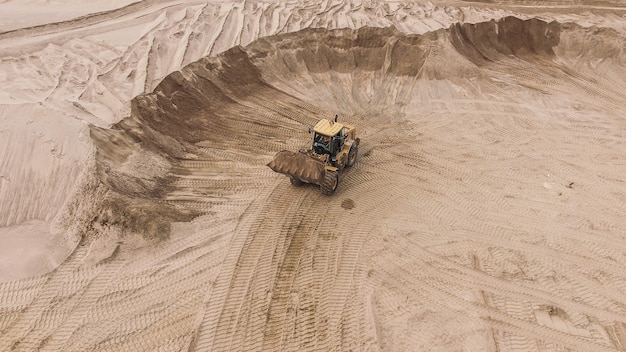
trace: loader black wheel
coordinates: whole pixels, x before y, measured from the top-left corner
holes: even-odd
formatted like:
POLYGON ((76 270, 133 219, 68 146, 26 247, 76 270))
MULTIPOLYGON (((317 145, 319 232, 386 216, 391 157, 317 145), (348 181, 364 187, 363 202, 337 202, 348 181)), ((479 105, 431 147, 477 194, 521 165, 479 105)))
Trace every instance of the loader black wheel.
POLYGON ((303 185, 304 183, 304 182, 297 178, 292 176, 290 176, 290 181, 293 186, 299 187, 303 185))
POLYGON ((357 144, 353 144, 350 149, 348 155, 347 159, 346 166, 349 167, 353 166, 356 161, 358 153, 358 146, 357 144))
POLYGON ((326 171, 325 175, 324 180, 320 187, 321 193, 325 195, 332 195, 335 191, 337 189, 338 183, 338 172, 334 171, 326 171))

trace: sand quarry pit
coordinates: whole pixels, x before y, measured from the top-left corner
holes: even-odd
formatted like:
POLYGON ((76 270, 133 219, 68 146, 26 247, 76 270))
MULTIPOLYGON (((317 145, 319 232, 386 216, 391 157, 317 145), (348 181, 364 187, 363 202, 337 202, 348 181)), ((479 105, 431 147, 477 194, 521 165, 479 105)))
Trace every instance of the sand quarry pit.
POLYGON ((489 6, 382 3, 315 6, 193 3, 163 2, 140 3, 56 24, 11 29, 0 34, 2 78, 15 84, 0 92, 0 241, 0 351, 460 351, 626 351, 626 98, 626 9, 608 1, 590 8, 565 2, 539 11, 509 2, 489 6), (336 195, 323 197, 315 186, 293 187, 287 177, 272 172, 266 165, 277 151, 304 148, 309 142, 308 127, 337 113, 343 122, 356 125, 362 142, 358 162, 342 175, 336 195), (125 28, 144 33, 124 44, 115 31, 125 28), (286 11, 296 17, 271 17, 286 11))

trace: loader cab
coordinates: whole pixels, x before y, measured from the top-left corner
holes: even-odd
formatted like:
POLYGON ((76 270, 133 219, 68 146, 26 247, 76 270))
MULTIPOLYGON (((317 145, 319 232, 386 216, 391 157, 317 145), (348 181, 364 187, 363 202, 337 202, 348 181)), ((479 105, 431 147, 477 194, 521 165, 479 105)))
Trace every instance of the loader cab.
POLYGON ((346 128, 340 123, 324 119, 318 122, 314 128, 313 149, 316 154, 326 154, 330 155, 331 160, 335 160, 337 153, 341 151, 346 138, 346 128))

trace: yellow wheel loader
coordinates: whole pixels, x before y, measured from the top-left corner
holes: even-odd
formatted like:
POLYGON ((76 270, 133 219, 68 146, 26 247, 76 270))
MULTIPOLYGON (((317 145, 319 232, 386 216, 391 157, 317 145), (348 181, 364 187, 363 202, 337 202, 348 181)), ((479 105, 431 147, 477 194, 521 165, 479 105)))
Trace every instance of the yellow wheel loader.
POLYGON ((336 114, 334 120, 322 119, 309 131, 314 133, 311 149, 302 149, 298 152, 284 150, 276 154, 274 158, 268 165, 273 171, 289 176, 292 184, 297 187, 307 183, 319 185, 322 193, 326 195, 332 195, 337 188, 339 180, 339 173, 343 168, 352 166, 356 161, 360 139, 356 137, 356 127, 342 124, 337 121, 338 117, 336 114))

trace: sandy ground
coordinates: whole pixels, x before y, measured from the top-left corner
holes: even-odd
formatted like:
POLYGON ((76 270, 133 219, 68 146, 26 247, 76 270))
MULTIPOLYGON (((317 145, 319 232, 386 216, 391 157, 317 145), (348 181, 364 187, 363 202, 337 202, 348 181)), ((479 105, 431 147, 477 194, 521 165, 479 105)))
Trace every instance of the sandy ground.
POLYGON ((621 1, 511 1, 481 2, 327 1, 94 1, 86 5, 78 1, 0 0, 0 351, 221 351, 226 350, 469 351, 626 351, 626 110, 626 8, 621 1), (265 166, 277 151, 307 146, 309 125, 338 113, 343 121, 357 126, 362 141, 358 163, 342 174, 337 194, 326 198, 314 186, 297 187, 265 166))

